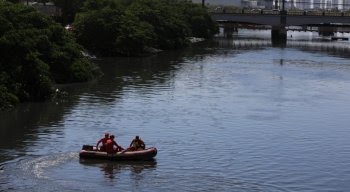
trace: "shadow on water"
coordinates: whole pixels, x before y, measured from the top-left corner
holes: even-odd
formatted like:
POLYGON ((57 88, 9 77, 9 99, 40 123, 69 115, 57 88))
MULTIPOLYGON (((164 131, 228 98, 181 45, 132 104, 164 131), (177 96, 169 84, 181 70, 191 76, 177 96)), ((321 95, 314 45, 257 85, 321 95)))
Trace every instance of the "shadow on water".
POLYGON ((154 160, 144 161, 122 161, 116 162, 112 161, 100 160, 84 159, 80 159, 79 161, 81 165, 99 168, 105 178, 114 179, 118 174, 122 170, 126 169, 130 169, 132 173, 132 174, 136 175, 141 174, 144 170, 151 169, 156 169, 157 165, 157 163, 155 159, 154 160))

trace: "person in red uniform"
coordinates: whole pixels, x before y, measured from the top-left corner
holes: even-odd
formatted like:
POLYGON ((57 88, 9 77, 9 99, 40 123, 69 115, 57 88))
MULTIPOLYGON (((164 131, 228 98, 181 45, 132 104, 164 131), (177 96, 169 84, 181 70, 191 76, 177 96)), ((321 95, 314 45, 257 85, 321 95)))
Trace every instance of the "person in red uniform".
POLYGON ((132 151, 141 150, 145 149, 145 143, 141 140, 139 136, 136 136, 135 139, 131 140, 133 141, 131 142, 129 147, 128 150, 132 151))
POLYGON ((109 154, 115 153, 119 151, 124 150, 121 146, 118 145, 114 139, 115 138, 114 135, 111 135, 109 139, 107 140, 106 147, 106 152, 109 154))
POLYGON ((98 150, 98 149, 101 151, 106 151, 106 144, 109 138, 109 133, 105 133, 105 136, 98 141, 96 145, 96 149, 98 150), (102 143, 102 147, 101 145, 100 149, 98 147, 101 142, 102 143))

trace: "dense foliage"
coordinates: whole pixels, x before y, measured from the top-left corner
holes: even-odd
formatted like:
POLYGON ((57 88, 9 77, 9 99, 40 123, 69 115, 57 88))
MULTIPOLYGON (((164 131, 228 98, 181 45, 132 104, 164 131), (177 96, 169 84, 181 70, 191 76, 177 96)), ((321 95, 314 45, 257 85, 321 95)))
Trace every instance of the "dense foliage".
POLYGON ((187 46, 189 43, 188 37, 192 36, 196 37, 209 38, 213 36, 217 31, 217 27, 208 14, 206 9, 189 1, 171 0, 86 0, 81 10, 83 11, 77 14, 74 24, 74 29, 78 42, 94 53, 106 56, 125 55, 141 55, 147 52, 148 48, 167 49, 174 49, 187 46))
POLYGON ((64 83, 85 81, 91 79, 97 72, 96 67, 85 58, 83 56, 81 51, 82 49, 66 31, 62 26, 56 23, 50 18, 39 13, 31 7, 19 4, 15 4, 0 2, 0 101, 0 108, 6 108, 18 102, 29 101, 38 101, 46 99, 52 94, 52 88, 54 83, 64 83))
POLYGON ((219 32, 218 27, 214 21, 213 23, 213 21, 208 13, 208 10, 197 4, 194 4, 187 1, 183 1, 179 6, 186 19, 190 26, 192 34, 193 37, 210 38, 215 34, 219 32))

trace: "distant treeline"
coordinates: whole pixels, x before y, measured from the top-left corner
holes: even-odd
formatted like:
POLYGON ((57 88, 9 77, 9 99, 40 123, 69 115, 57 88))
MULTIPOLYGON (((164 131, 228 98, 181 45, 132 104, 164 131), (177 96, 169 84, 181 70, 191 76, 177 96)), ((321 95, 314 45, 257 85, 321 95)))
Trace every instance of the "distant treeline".
POLYGON ((218 30, 216 23, 212 20, 206 9, 187 0, 52 0, 62 11, 62 17, 59 21, 64 23, 72 21, 72 30, 68 31, 51 18, 38 12, 34 8, 18 3, 0 2, 0 109, 9 108, 19 102, 36 101, 42 101, 51 97, 53 93, 53 85, 59 83, 83 82, 95 78, 99 73, 99 68, 83 56, 82 51, 86 50, 94 54, 102 56, 138 56, 147 54, 153 50, 158 49, 165 50, 182 48, 190 44, 188 37, 211 38, 218 30))
POLYGON ((189 43, 188 37, 192 37, 211 38, 218 30, 216 24, 211 18, 206 9, 189 1, 180 0, 86 0, 79 12, 75 17, 73 25, 73 30, 76 36, 78 42, 91 52, 105 56, 110 56, 123 55, 130 56, 147 54, 148 48, 164 49, 162 50, 175 49, 187 46, 189 43))

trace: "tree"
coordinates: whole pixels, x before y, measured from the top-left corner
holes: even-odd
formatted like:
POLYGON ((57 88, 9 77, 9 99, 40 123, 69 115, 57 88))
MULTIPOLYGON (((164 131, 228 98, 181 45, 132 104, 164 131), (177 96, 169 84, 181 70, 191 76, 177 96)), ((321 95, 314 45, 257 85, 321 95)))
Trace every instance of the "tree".
POLYGON ((4 2, 0 2, 0 20, 2 24, 0 27, 0 91, 0 108, 11 106, 17 102, 32 101, 43 101, 51 96, 54 83, 59 83, 82 82, 93 78, 97 73, 96 67, 82 55, 82 47, 76 43, 74 39, 60 24, 56 23, 49 17, 39 13, 34 8, 19 4, 12 4, 4 2))
POLYGON ((127 8, 132 12, 142 21, 150 23, 154 28, 156 36, 156 41, 155 47, 163 49, 174 49, 184 47, 189 44, 187 38, 190 34, 189 26, 181 12, 177 9, 177 5, 173 3, 169 3, 164 0, 137 0, 127 8))
POLYGON ((128 56, 142 54, 145 52, 145 48, 150 46, 153 44, 155 37, 154 30, 153 26, 146 22, 140 21, 138 17, 134 16, 131 12, 124 14, 121 20, 120 31, 120 35, 116 38, 117 53, 128 56))
POLYGON ((125 6, 119 2, 111 0, 87 0, 82 9, 84 11, 77 15, 74 24, 74 32, 76 35, 78 42, 80 43, 90 51, 102 55, 106 56, 125 55, 129 56, 134 55, 142 55, 146 47, 150 46, 153 42, 154 36, 153 26, 146 22, 142 21, 130 11, 126 11, 125 6))
POLYGON ((206 9, 187 1, 169 0, 87 0, 76 17, 74 24, 74 32, 79 43, 92 52, 107 56, 124 55, 130 56, 133 55, 142 55, 148 47, 151 47, 165 50, 186 47, 189 43, 188 37, 192 36, 208 38, 212 37, 218 30, 214 22, 209 15, 206 9))
POLYGON ((209 38, 213 37, 213 35, 219 32, 219 29, 215 21, 212 20, 206 8, 201 6, 197 4, 194 4, 190 2, 183 1, 178 3, 179 5, 177 6, 185 17, 190 26, 192 34, 192 36, 196 37, 205 38, 209 38))
POLYGON ((78 42, 88 49, 90 51, 103 55, 109 56, 116 55, 116 40, 120 32, 121 21, 122 15, 122 11, 118 9, 112 9, 108 7, 103 9, 95 11, 89 11, 78 15, 74 24, 74 31, 76 35, 78 42))

